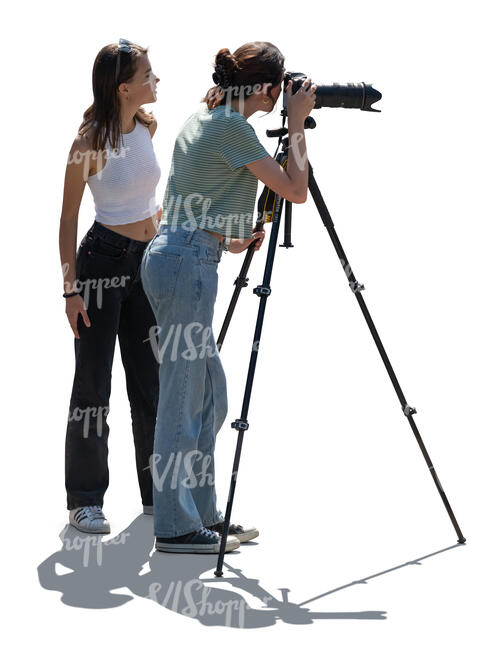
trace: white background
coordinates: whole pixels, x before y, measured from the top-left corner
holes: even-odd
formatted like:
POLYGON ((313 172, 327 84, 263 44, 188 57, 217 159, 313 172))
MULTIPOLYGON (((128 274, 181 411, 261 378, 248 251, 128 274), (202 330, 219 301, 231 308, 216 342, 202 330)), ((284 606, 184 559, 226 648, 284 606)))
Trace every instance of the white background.
MULTIPOLYGON (((374 2, 251 3, 154 2, 14 3, 4 24, 2 125, 3 165, 3 412, 3 593, 9 613, 2 630, 16 648, 48 639, 52 648, 187 647, 231 644, 244 649, 261 642, 297 648, 315 644, 346 648, 487 647, 493 578, 493 205, 493 31, 488 2, 374 2), (74 365, 73 336, 65 315, 58 247, 58 233, 66 158, 84 110, 92 103, 91 69, 98 50, 121 36, 148 47, 153 70, 161 79, 154 111, 159 123, 153 144, 163 172, 156 196, 162 200, 176 133, 211 84, 212 59, 220 47, 236 48, 249 40, 270 40, 284 53, 286 69, 304 71, 317 83, 366 81, 382 92, 381 114, 332 108, 312 112, 318 127, 307 134, 308 151, 319 184, 370 311, 408 401, 419 410, 415 419, 468 543, 456 547, 457 538, 312 199, 293 208, 293 249, 277 249, 237 486, 233 521, 259 527, 259 542, 226 557, 230 581, 204 583, 220 590, 214 602, 238 598, 250 605, 242 631, 238 615, 191 617, 146 597, 148 584, 212 577, 216 557, 152 556, 152 519, 141 516, 128 404, 118 345, 115 353, 110 416, 110 485, 104 503, 114 536, 130 530, 126 544, 105 546, 100 566, 92 549, 85 568, 79 551, 60 551, 67 518, 64 484, 64 439, 74 365), (274 597, 265 607, 262 593, 274 597), (282 588, 291 604, 282 605, 282 588)), ((256 255, 221 354, 228 380, 229 415, 218 439, 216 456, 219 503, 225 506, 236 436, 229 423, 239 417, 259 300, 251 292, 261 281, 267 244, 256 255)), ((244 256, 227 254, 222 258, 214 324, 217 336, 244 256)), ((266 118, 257 113, 249 120, 270 152, 276 147, 264 129, 279 127, 278 109, 266 118)), ((79 216, 78 242, 93 222, 93 201, 86 188, 79 216)))

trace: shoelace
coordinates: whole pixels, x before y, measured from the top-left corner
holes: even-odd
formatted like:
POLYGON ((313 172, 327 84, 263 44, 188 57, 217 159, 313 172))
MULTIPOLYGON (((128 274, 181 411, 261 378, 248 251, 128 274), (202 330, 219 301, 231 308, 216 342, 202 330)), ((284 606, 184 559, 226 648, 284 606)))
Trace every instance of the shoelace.
POLYGON ((201 534, 207 537, 209 537, 215 540, 216 541, 218 537, 217 538, 217 534, 213 531, 207 528, 203 527, 200 531, 201 534))
POLYGON ((87 518, 91 520, 100 519, 104 519, 104 516, 100 506, 96 505, 83 506, 82 509, 87 518))

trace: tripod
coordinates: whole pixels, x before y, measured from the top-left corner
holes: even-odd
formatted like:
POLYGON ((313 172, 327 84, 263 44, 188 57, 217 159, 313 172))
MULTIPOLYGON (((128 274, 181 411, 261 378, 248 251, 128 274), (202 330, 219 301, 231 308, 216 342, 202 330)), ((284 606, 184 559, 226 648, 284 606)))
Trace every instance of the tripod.
MULTIPOLYGON (((231 423, 231 427, 238 431, 238 436, 217 566, 215 576, 219 577, 223 575, 223 563, 244 434, 249 425, 247 418, 266 304, 268 298, 271 292, 270 283, 284 199, 265 186, 258 203, 258 217, 255 231, 262 230, 264 215, 268 214, 266 221, 272 221, 272 226, 266 262, 262 284, 254 288, 253 292, 260 300, 252 348, 240 418, 231 423)), ((311 165, 308 161, 308 187, 317 209, 330 237, 348 280, 349 286, 356 298, 385 366, 401 405, 402 410, 411 427, 454 528, 458 537, 458 543, 462 544, 466 541, 461 531, 419 432, 413 417, 417 410, 408 404, 379 336, 362 295, 364 288, 356 279, 337 235, 333 222, 314 177, 311 165)), ((234 282, 235 288, 217 343, 220 350, 236 304, 242 288, 247 286, 247 274, 254 252, 254 241, 248 249, 239 275, 234 282)), ((284 167, 288 157, 288 129, 283 128, 266 132, 271 137, 278 137, 283 149, 275 159, 284 167)), ((285 222, 283 247, 292 247, 291 232, 292 205, 288 200, 285 204, 285 222)), ((307 117, 304 128, 314 128, 316 124, 313 118, 307 117)))

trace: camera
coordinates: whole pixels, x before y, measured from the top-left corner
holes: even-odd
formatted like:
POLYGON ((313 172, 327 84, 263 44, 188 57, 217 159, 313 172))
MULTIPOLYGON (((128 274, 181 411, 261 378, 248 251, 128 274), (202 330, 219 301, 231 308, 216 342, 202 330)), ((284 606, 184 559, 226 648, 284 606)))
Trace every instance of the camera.
MULTIPOLYGON (((373 112, 381 112, 380 110, 372 108, 372 104, 381 99, 382 94, 371 86, 373 85, 362 83, 353 83, 341 84, 335 83, 328 85, 317 85, 316 93, 316 100, 314 108, 331 107, 356 108, 361 110, 373 112)), ((308 76, 298 72, 286 72, 284 76, 284 91, 288 82, 292 79, 293 83, 292 89, 294 94, 301 86, 308 76)), ((284 109, 286 96, 284 92, 284 109)))

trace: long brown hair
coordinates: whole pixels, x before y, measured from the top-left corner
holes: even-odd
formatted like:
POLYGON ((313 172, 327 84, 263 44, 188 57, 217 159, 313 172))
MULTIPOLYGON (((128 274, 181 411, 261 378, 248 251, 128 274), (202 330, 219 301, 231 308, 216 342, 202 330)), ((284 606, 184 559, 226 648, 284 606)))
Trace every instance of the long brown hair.
MULTIPOLYGON (((83 115, 83 121, 78 131, 79 135, 83 135, 90 127, 94 126, 91 145, 94 150, 104 149, 108 139, 112 148, 116 149, 119 145, 121 133, 120 104, 118 93, 118 86, 131 80, 136 71, 140 57, 147 55, 148 49, 133 43, 130 52, 124 51, 119 52, 117 44, 110 44, 103 47, 98 53, 94 62, 92 74, 93 102, 83 115), (119 59, 119 70, 118 79, 116 77, 118 57, 119 59)), ((147 126, 153 121, 153 116, 140 107, 135 116, 138 121, 147 126)))
POLYGON ((253 41, 240 46, 233 54, 226 48, 220 49, 214 59, 215 74, 213 75, 216 85, 211 87, 201 101, 206 102, 209 109, 226 104, 228 93, 224 90, 229 89, 235 97, 242 89, 245 96, 252 94, 254 85, 268 83, 273 84, 268 93, 274 107, 275 101, 271 94, 272 88, 281 81, 284 68, 284 57, 275 45, 269 42, 253 41))

